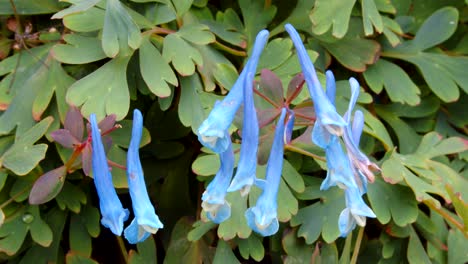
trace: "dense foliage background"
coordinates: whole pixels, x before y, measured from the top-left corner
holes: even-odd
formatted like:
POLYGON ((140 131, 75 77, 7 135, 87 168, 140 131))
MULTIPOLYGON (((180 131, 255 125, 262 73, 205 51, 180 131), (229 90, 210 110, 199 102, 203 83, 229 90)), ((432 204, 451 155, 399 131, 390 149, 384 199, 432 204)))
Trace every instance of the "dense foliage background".
MULTIPOLYGON (((0 5, 0 111, 0 260, 15 263, 120 263, 239 263, 266 262, 305 263, 468 263, 468 138, 468 67, 467 2, 462 0, 308 0, 286 1, 131 0, 40 0, 1 0, 0 5), (262 127, 257 175, 263 177, 274 130, 269 114, 284 99, 275 95, 279 90, 285 94, 290 80, 301 71, 291 40, 284 30, 285 23, 291 23, 301 34, 322 80, 326 69, 332 69, 337 79, 337 110, 343 115, 350 97, 347 79, 354 76, 362 86, 357 108, 364 112, 366 122, 361 147, 383 170, 368 187, 367 200, 378 218, 368 220, 365 230, 358 228, 346 238, 339 238, 337 218, 344 206, 343 192, 337 188, 319 192, 320 183, 326 174, 322 151, 311 143, 310 134, 314 118, 308 93, 304 88, 291 104, 303 118, 297 120, 291 144, 287 145, 278 205, 280 231, 274 236, 263 238, 252 232, 243 219, 248 200, 253 201, 260 195, 257 188, 246 198, 231 192, 232 218, 217 226, 201 214, 201 195, 219 166, 218 157, 200 145, 194 133, 216 101, 228 92, 244 65, 256 34, 265 27, 272 33, 260 60, 258 70, 259 90, 255 99, 262 127), (112 162, 114 184, 125 207, 130 207, 124 165, 131 132, 131 111, 134 107, 143 111, 145 128, 140 153, 149 193, 164 227, 143 243, 130 245, 101 226, 98 200, 83 150, 53 142, 52 132, 64 127, 80 142, 86 142, 84 121, 94 112, 100 120, 113 114, 121 128, 109 130, 108 157, 112 162)), ((237 127, 232 126, 233 137, 239 142, 237 127)))

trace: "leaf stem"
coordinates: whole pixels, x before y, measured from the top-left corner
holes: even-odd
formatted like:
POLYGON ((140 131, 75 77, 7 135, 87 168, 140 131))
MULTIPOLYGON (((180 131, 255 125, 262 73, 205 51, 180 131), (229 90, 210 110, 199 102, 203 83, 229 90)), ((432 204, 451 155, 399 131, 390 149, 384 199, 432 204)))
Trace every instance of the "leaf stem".
POLYGON ((127 169, 126 166, 124 166, 115 162, 112 161, 108 159, 108 161, 107 159, 108 165, 119 168, 120 169, 125 170, 127 169))
POLYGON ((262 93, 258 90, 254 88, 253 90, 255 94, 256 94, 269 103, 276 108, 279 109, 282 107, 278 105, 277 104, 267 97, 262 93))
POLYGON ((325 161, 326 161, 326 158, 317 155, 302 149, 294 146, 290 144, 286 144, 288 145, 285 145, 285 150, 290 150, 290 151, 302 154, 306 156, 308 156, 318 160, 325 161))
POLYGON ((246 57, 247 55, 248 54, 244 51, 242 51, 236 50, 225 45, 217 41, 216 40, 213 44, 215 47, 221 50, 236 56, 242 57, 246 57))
POLYGON ((362 240, 364 231, 364 227, 360 227, 358 232, 358 236, 357 236, 353 253, 350 263, 350 264, 354 264, 357 263, 357 259, 359 254, 360 247, 362 240))
POLYGON ((468 237, 468 232, 465 231, 464 226, 464 225, 451 216, 448 212, 446 212, 441 208, 437 208, 434 204, 427 200, 424 200, 423 203, 431 209, 433 210, 442 216, 446 221, 451 223, 452 224, 462 232, 467 239, 468 237))
POLYGON ((125 244, 121 236, 115 236, 117 240, 117 242, 119 246, 123 259, 124 257, 125 263, 128 263, 128 255, 127 250, 125 246, 125 244))

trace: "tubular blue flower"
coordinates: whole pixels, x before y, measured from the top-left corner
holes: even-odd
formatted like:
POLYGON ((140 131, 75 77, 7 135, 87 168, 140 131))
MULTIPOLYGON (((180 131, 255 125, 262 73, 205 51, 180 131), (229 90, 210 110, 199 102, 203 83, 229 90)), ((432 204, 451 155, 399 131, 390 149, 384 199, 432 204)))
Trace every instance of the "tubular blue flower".
POLYGON ((124 234, 125 237, 130 243, 135 244, 144 240, 150 236, 150 234, 155 234, 163 225, 156 214, 153 206, 149 198, 146 187, 142 168, 139 156, 139 147, 142 135, 143 125, 143 120, 141 112, 135 108, 133 118, 132 135, 127 155, 127 175, 131 199, 135 217, 129 226, 125 229, 124 234))
POLYGON ((375 163, 371 162, 367 156, 359 150, 359 144, 363 129, 364 123, 364 117, 361 111, 357 110, 354 115, 353 123, 351 125, 351 114, 358 97, 359 93, 359 83, 353 77, 349 81, 351 89, 351 97, 347 112, 346 112, 344 117, 348 124, 346 127, 343 137, 347 150, 348 156, 352 164, 354 169, 360 178, 367 178, 370 182, 374 181, 375 177, 372 170, 379 171, 381 170, 375 163))
POLYGON ((295 118, 295 114, 294 111, 288 109, 287 112, 288 110, 289 115, 287 120, 286 123, 284 135, 284 144, 288 144, 291 143, 292 135, 294 127, 295 118))
POLYGON ((102 225, 108 228, 116 235, 121 235, 123 228, 123 222, 128 219, 129 213, 127 209, 124 209, 118 197, 112 182, 112 176, 109 169, 102 141, 95 114, 91 114, 90 118, 92 138, 92 169, 94 181, 99 199, 100 209, 102 217, 101 222, 102 225))
MULTIPOLYGON (((207 214, 208 219, 218 224, 228 219, 231 214, 230 204, 225 199, 232 177, 235 161, 231 143, 229 140, 228 149, 219 155, 221 162, 220 168, 214 178, 207 187, 202 196, 202 208, 207 214)), ((227 137, 229 137, 228 132, 225 131, 227 137)))
POLYGON ((376 216, 372 210, 365 203, 361 195, 359 190, 355 188, 349 188, 345 190, 346 208, 342 211, 339 217, 338 223, 340 232, 342 237, 346 237, 349 233, 349 232, 355 228, 356 224, 363 227, 366 223, 366 217, 376 218, 376 216))
POLYGON ((255 73, 260 55, 268 39, 269 33, 267 30, 263 30, 258 33, 256 38, 251 56, 244 69, 228 94, 223 100, 217 102, 207 118, 198 129, 198 139, 203 145, 216 153, 221 153, 226 150, 231 139, 225 134, 232 122, 237 111, 243 100, 243 86, 249 69, 253 69, 255 73))
MULTIPOLYGON (((327 97, 322 89, 316 73, 315 69, 297 32, 292 25, 286 23, 285 27, 291 38, 296 48, 300 63, 309 92, 314 103, 314 106, 317 118, 329 133, 337 136, 341 136, 346 125, 346 123, 343 119, 337 112, 335 107, 331 101, 327 97)), ((319 145, 326 145, 326 142, 313 142, 319 145)))
MULTIPOLYGON (((322 123, 321 119, 317 118, 314 125, 312 133, 312 141, 318 146, 322 148, 326 148, 329 143, 330 143, 333 136, 322 123)), ((336 87, 335 79, 333 74, 329 69, 326 73, 326 95, 332 105, 334 105, 335 101, 336 87)))
POLYGON ((320 190, 326 190, 333 186, 337 186, 342 189, 353 188, 358 188, 349 159, 344 152, 341 145, 339 138, 335 136, 332 136, 329 144, 325 149, 327 164, 328 169, 326 178, 321 185, 320 190))
POLYGON ((249 65, 245 81, 243 96, 244 101, 243 106, 243 112, 242 141, 239 161, 235 175, 228 189, 229 192, 240 190, 241 195, 244 196, 248 194, 252 185, 256 182, 256 178, 257 155, 259 138, 259 128, 256 110, 254 105, 253 90, 253 83, 255 72, 253 65, 249 65))
POLYGON ((284 121, 286 113, 286 109, 283 108, 280 117, 278 121, 272 146, 266 169, 266 178, 263 184, 263 191, 257 201, 255 206, 250 208, 244 213, 248 224, 251 229, 263 236, 269 236, 274 234, 278 231, 279 225, 277 217, 277 199, 283 163, 284 143, 284 121))

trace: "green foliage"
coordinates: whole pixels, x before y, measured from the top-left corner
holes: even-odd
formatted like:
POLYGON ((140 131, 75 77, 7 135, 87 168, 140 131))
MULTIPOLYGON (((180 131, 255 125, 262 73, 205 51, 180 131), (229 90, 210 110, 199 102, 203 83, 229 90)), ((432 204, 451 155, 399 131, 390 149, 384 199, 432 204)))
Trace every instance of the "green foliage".
MULTIPOLYGON (((0 250, 0 261, 15 263, 89 263, 125 261, 129 263, 241 263, 246 262, 327 263, 467 263, 466 247, 468 240, 468 74, 467 0, 395 0, 235 1, 179 0, 14 0, 0 2, 0 250), (237 192, 226 195, 231 207, 231 217, 219 225, 209 221, 201 207, 201 195, 220 167, 219 157, 197 143, 196 131, 216 102, 228 93, 249 56, 256 34, 265 27, 271 31, 270 38, 261 56, 256 77, 255 101, 260 128, 257 177, 263 179, 277 118, 284 104, 297 113, 292 142, 286 144, 278 197, 279 232, 270 237, 260 237, 249 228, 243 213, 254 205, 262 190, 255 186, 249 195, 243 197, 237 192), (364 198, 378 218, 367 220, 367 227, 357 229, 346 238, 341 238, 337 220, 345 204, 343 191, 336 187, 321 192, 320 185, 325 175, 324 152, 310 141, 315 117, 292 42, 283 29, 286 22, 298 29, 323 84, 325 69, 332 69, 337 79, 337 111, 343 116, 350 99, 348 80, 352 76, 360 81, 361 91, 356 108, 364 112, 365 122, 361 148, 381 169, 364 198), (165 228, 134 247, 116 240, 100 223, 99 201, 95 193, 90 165, 90 139, 86 121, 91 113, 97 114, 115 187, 122 200, 129 198, 125 162, 131 131, 130 111, 136 108, 142 110, 145 120, 140 152, 149 195, 165 228), (100 249, 120 243, 110 251, 100 249)), ((240 110, 230 130, 237 166, 242 114, 240 110)))

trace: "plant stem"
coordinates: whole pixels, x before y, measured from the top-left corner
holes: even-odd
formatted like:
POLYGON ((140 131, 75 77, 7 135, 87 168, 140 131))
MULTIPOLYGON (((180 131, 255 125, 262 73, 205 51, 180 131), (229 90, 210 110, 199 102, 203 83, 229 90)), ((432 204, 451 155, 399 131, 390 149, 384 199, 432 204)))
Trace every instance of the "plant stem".
POLYGON ((253 90, 255 94, 256 94, 269 103, 276 108, 279 109, 282 107, 278 105, 277 104, 267 97, 262 93, 256 89, 254 88, 253 90))
POLYGON ((128 263, 128 255, 127 250, 125 246, 124 242, 121 236, 116 236, 117 241, 122 255, 125 261, 125 263, 128 263))
POLYGON ((236 56, 242 57, 246 57, 247 55, 248 54, 244 51, 242 51, 236 50, 225 45, 217 41, 216 40, 213 44, 215 47, 221 50, 236 56))
POLYGON ((442 216, 446 221, 451 223, 452 224, 461 231, 462 235, 463 233, 465 237, 468 238, 468 232, 465 232, 464 225, 451 216, 448 212, 445 212, 442 208, 438 208, 432 203, 427 200, 424 200, 423 203, 436 212, 442 216))
POLYGON ((360 227, 358 232, 358 236, 357 236, 353 253, 350 263, 350 264, 354 264, 358 261, 357 260, 359 254, 360 246, 362 241, 364 229, 364 227, 360 227))
POLYGON ((290 151, 302 154, 306 156, 313 157, 311 158, 317 159, 322 161, 326 161, 326 158, 317 155, 302 149, 289 144, 285 145, 285 150, 290 150, 290 151))

